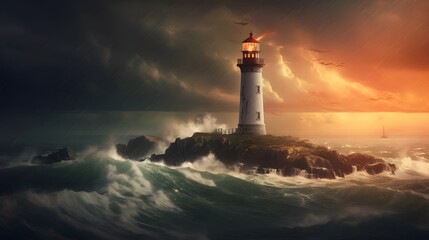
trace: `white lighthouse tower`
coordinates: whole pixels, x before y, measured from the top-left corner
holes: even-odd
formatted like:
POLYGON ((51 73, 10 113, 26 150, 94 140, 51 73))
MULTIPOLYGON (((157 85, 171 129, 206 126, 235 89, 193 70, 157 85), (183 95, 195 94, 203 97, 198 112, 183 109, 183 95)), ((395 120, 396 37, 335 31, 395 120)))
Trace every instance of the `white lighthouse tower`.
POLYGON ((251 32, 250 36, 242 42, 242 58, 238 59, 237 64, 241 71, 240 105, 239 118, 237 133, 242 134, 265 135, 266 133, 264 118, 263 93, 263 86, 262 69, 264 65, 264 60, 260 56, 260 48, 259 46, 260 42, 254 38, 251 32))

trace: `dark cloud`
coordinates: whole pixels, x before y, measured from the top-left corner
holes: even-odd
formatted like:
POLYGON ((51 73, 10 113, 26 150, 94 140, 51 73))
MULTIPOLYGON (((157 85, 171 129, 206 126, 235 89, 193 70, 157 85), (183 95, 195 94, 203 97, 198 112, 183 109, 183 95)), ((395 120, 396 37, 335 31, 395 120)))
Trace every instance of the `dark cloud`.
MULTIPOLYGON (((427 49, 427 27, 428 19, 422 10, 410 15, 416 7, 402 1, 299 1, 291 1, 116 1, 10 1, 3 4, 0 10, 0 106, 4 112, 44 112, 49 111, 90 110, 225 111, 236 110, 238 103, 234 96, 238 95, 239 73, 234 65, 235 61, 240 55, 240 43, 250 30, 259 33, 276 32, 263 40, 263 51, 269 64, 276 65, 268 45, 284 47, 279 51, 286 60, 295 75, 304 81, 311 81, 308 61, 296 49, 300 47, 316 54, 329 55, 319 64, 333 65, 340 59, 349 65, 343 73, 358 82, 377 87, 376 75, 364 67, 370 64, 390 68, 397 66, 421 69, 428 66, 427 49), (385 43, 399 31, 414 27, 411 33, 389 44, 385 43), (401 21, 409 15, 411 21, 400 24, 394 21, 401 21), (378 53, 376 46, 385 46, 378 53), (383 28, 387 23, 396 27, 383 28)), ((280 83, 272 80, 273 91, 284 89, 280 83)))
POLYGON ((115 2, 97 1, 90 3, 69 1, 61 2, 53 1, 38 3, 11 3, 3 8, 0 28, 1 40, 1 73, 0 98, 2 109, 9 111, 40 111, 85 109, 106 110, 170 110, 223 109, 231 107, 231 102, 219 107, 212 98, 192 93, 191 88, 211 88, 217 85, 227 93, 236 90, 238 80, 229 63, 221 56, 217 58, 209 55, 207 50, 211 48, 213 55, 217 50, 213 46, 220 38, 212 40, 211 33, 191 28, 190 22, 198 21, 208 9, 197 5, 191 11, 174 3, 115 2), (156 71, 158 75, 154 75, 148 71, 156 71), (166 29, 170 23, 172 29, 166 29), (175 28, 180 28, 176 34, 175 28))
MULTIPOLYGON (((3 80, 0 86, 0 105, 6 111, 19 111, 92 110, 210 110, 231 110, 236 108, 236 103, 219 97, 214 93, 208 93, 212 90, 231 96, 238 94, 239 74, 234 69, 235 58, 240 57, 239 44, 249 30, 243 30, 234 23, 234 19, 256 17, 263 1, 250 4, 205 1, 189 1, 180 4, 174 1, 50 1, 34 2, 19 1, 6 4, 2 9, 2 16, 0 24, 1 44, 1 76, 3 80), (228 40, 235 39, 233 43, 228 40)), ((279 1, 271 3, 287 9, 304 6, 297 1, 285 4, 279 1)), ((256 28, 255 24, 250 24, 249 29, 256 28)))

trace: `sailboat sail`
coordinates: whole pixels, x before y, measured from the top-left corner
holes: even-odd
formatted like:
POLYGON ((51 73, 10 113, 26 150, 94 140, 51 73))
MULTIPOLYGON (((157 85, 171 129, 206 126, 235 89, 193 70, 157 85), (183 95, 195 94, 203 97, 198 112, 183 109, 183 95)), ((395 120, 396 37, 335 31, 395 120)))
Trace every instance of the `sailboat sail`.
POLYGON ((386 134, 385 133, 385 129, 383 125, 383 131, 382 138, 387 138, 386 134))

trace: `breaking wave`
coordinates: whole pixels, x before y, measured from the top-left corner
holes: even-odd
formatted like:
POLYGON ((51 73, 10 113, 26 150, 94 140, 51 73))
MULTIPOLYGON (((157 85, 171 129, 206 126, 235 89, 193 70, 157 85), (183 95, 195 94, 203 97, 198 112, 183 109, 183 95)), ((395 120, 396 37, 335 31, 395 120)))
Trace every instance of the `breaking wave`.
POLYGON ((121 158, 114 151, 91 148, 81 153, 77 161, 63 162, 50 165, 23 165, 0 168, 0 239, 18 238, 33 239, 264 239, 268 238, 315 239, 419 239, 429 237, 429 163, 424 160, 414 160, 408 157, 392 159, 400 168, 395 175, 387 173, 375 176, 358 171, 343 179, 329 180, 318 180, 301 177, 281 177, 273 173, 265 175, 246 175, 226 167, 211 154, 192 163, 187 162, 177 167, 170 167, 160 163, 127 161, 121 158))

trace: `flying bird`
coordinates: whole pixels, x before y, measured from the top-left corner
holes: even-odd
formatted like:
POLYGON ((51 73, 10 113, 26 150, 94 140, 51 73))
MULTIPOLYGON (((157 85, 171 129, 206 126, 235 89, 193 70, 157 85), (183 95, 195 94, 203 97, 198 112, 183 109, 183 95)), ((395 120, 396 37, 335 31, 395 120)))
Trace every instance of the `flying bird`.
POLYGON ((249 22, 239 21, 234 21, 234 24, 236 24, 244 26, 249 24, 249 22))
POLYGON ((327 53, 330 51, 322 50, 313 48, 309 48, 311 49, 307 49, 313 52, 322 53, 327 53))
POLYGON ((393 99, 392 95, 388 95, 387 97, 370 98, 368 99, 372 101, 377 101, 381 100, 385 101, 389 101, 393 99))
POLYGON ((321 59, 317 59, 313 61, 317 61, 319 64, 327 66, 342 67, 344 67, 344 63, 340 63, 338 64, 330 62, 325 62, 321 59))
POLYGON ((344 67, 344 66, 343 64, 345 63, 336 64, 337 63, 327 62, 320 61, 317 63, 327 66, 331 66, 340 67, 344 67))

